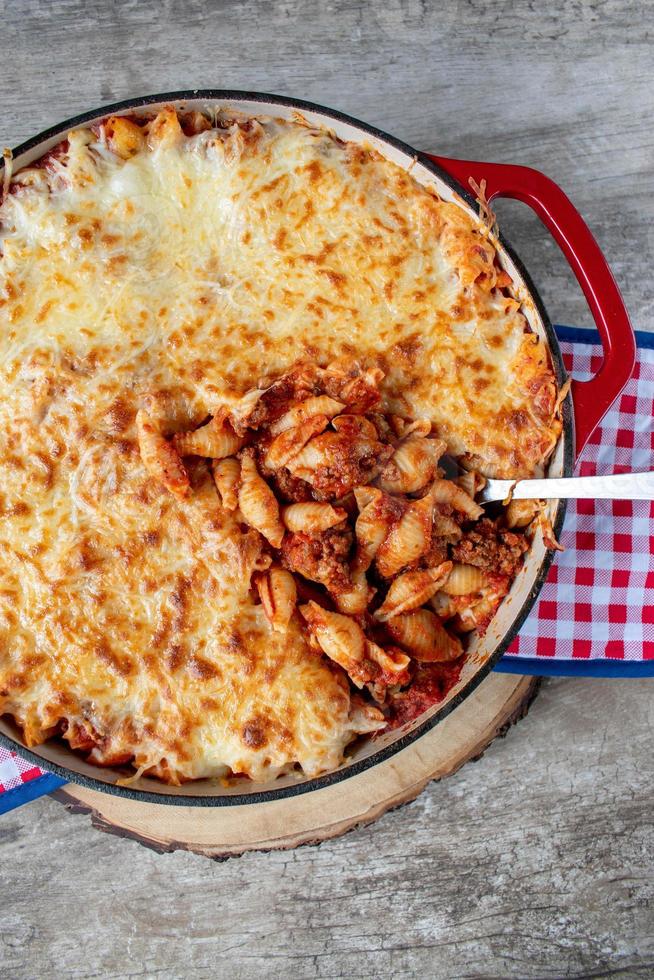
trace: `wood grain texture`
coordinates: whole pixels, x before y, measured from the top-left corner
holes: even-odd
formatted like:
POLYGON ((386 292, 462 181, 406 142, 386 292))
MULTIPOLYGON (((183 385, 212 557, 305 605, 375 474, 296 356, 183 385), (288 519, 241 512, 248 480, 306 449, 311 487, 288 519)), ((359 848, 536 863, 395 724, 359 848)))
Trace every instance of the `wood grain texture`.
POLYGON ((252 851, 268 851, 321 843, 371 823, 390 810, 415 799, 429 782, 448 777, 469 761, 478 760, 495 738, 506 734, 513 724, 525 717, 539 686, 539 679, 509 674, 493 673, 453 712, 431 732, 390 759, 353 778, 313 793, 301 794, 258 806, 232 806, 220 808, 149 805, 70 784, 53 795, 73 814, 90 815, 95 828, 135 840, 163 854, 181 849, 219 860, 252 851))
MULTIPOLYGON (((218 865, 184 851, 162 856, 97 832, 50 800, 39 801, 0 820, 0 977, 36 977, 358 977, 651 977, 654 973, 652 688, 646 683, 561 680, 547 684, 524 722, 473 764, 374 825, 317 848, 247 856, 218 865)), ((155 91, 202 86, 253 89, 296 95, 348 111, 416 145, 449 155, 529 164, 544 170, 564 187, 587 219, 611 263, 637 328, 651 329, 654 186, 652 11, 647 0, 571 0, 565 5, 510 0, 434 3, 417 0, 215 3, 0 0, 0 144, 12 145, 62 118, 105 102, 155 91)), ((498 207, 504 230, 528 265, 554 320, 588 324, 584 300, 556 248, 525 207, 509 202, 498 207)))
POLYGON ((101 834, 51 800, 44 799, 5 817, 0 825, 3 929, 0 933, 0 974, 20 980, 43 975, 74 977, 417 977, 522 977, 651 976, 654 970, 653 769, 651 738, 654 710, 649 686, 636 682, 562 680, 546 683, 527 716, 504 740, 495 741, 479 763, 468 765, 447 780, 427 788, 415 802, 385 816, 371 826, 315 848, 250 855, 218 864, 188 853, 156 854, 135 843, 101 834))

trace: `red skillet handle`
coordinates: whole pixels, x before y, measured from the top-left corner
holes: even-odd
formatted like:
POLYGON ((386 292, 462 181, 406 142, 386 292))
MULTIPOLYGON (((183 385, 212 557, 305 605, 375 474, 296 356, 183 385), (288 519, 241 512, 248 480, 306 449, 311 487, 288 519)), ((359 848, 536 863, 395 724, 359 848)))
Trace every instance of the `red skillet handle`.
POLYGON ((468 191, 470 176, 479 185, 485 178, 487 201, 499 196, 516 199, 530 206, 549 230, 567 259, 583 291, 600 334, 604 355, 602 366, 596 375, 587 382, 572 381, 575 426, 576 456, 580 455, 588 439, 632 374, 636 352, 634 335, 627 311, 609 266, 591 232, 564 192, 549 178, 540 172, 524 166, 466 161, 447 158, 426 154, 468 191))

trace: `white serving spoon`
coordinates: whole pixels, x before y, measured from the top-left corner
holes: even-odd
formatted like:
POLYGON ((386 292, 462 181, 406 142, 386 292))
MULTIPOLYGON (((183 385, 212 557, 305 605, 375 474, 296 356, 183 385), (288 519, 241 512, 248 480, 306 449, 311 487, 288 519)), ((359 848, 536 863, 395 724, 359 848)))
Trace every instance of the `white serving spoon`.
POLYGON ((514 499, 612 499, 650 500, 654 498, 654 472, 644 472, 580 477, 531 479, 517 481, 493 479, 488 479, 484 488, 476 494, 476 500, 481 503, 514 499))

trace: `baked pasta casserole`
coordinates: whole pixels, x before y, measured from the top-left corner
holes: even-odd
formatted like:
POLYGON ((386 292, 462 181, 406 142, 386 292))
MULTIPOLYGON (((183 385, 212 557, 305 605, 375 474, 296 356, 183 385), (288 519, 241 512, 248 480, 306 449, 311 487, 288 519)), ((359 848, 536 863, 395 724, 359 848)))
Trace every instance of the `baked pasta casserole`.
POLYGON ((559 395, 546 344, 527 325, 509 275, 498 265, 491 230, 368 147, 343 142, 299 117, 291 121, 165 109, 148 117, 116 117, 74 132, 38 162, 14 173, 6 154, 0 220, 0 714, 12 715, 29 747, 58 736, 94 763, 177 783, 205 777, 268 779, 296 770, 309 777, 335 769, 356 737, 403 725, 443 698, 462 666, 469 631, 485 629, 510 586, 542 514, 536 502, 483 509, 474 499, 485 477, 525 478, 541 470, 560 434, 559 395))

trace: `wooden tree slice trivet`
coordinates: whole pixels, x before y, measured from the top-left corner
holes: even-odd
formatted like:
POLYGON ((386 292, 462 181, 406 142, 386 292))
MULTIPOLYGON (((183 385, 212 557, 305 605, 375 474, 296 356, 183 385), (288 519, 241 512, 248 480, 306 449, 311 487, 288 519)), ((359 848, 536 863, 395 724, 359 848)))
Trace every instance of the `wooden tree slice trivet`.
POLYGON ((221 807, 189 807, 142 803, 85 788, 72 783, 51 794, 73 813, 90 814, 92 823, 99 830, 134 839, 162 853, 182 848, 217 860, 255 850, 286 849, 309 843, 318 843, 374 821, 390 809, 415 799, 429 782, 451 775, 467 762, 478 758, 495 738, 506 733, 510 726, 525 716, 539 684, 536 678, 490 673, 477 690, 432 731, 390 759, 358 775, 318 791, 261 804, 221 807))

